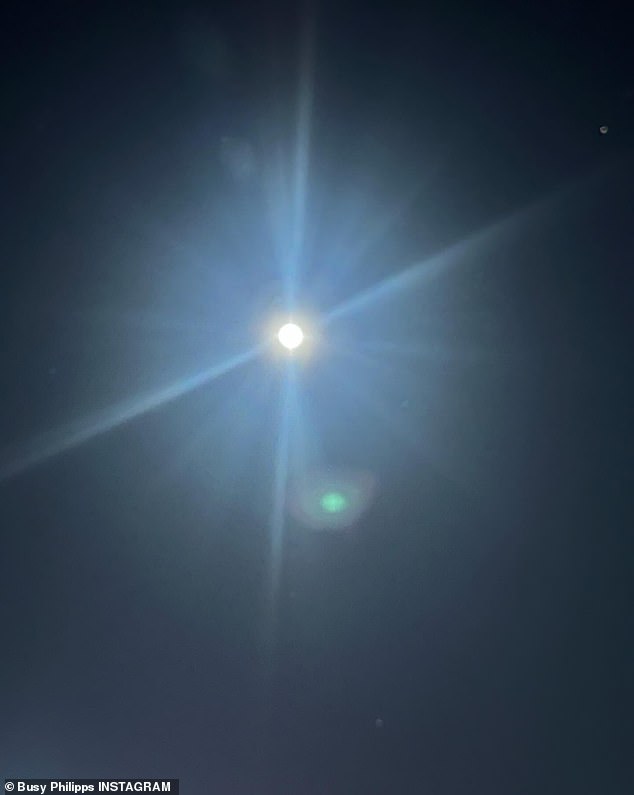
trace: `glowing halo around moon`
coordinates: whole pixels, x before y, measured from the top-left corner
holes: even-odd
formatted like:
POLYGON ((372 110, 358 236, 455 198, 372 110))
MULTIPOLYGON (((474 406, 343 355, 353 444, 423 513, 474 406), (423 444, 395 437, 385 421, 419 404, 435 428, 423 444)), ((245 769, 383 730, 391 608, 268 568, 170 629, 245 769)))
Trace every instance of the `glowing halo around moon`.
POLYGON ((266 350, 273 359, 290 360, 305 364, 312 360, 315 354, 325 352, 320 319, 318 315, 309 309, 303 309, 292 313, 282 312, 277 312, 271 315, 259 325, 258 333, 262 342, 261 350, 266 350))

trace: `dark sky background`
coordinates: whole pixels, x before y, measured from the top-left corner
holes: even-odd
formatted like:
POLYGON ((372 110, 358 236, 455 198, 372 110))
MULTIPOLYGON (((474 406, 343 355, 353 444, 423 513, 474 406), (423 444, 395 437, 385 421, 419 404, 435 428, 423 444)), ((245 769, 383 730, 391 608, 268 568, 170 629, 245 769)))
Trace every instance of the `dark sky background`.
POLYGON ((633 511, 631 332, 634 240, 634 48, 626 6, 523 3, 356 4, 343 1, 305 9, 284 3, 82 3, 16 4, 2 11, 2 234, 0 238, 0 497, 2 629, 0 773, 21 777, 180 776, 183 792, 264 795, 456 795, 460 793, 629 793, 634 785, 631 596, 633 511), (304 244, 298 264, 303 299, 318 313, 482 230, 455 263, 333 321, 324 353, 303 369, 299 403, 320 462, 370 470, 378 482, 373 502, 352 532, 320 534, 287 519, 275 631, 264 623, 282 365, 264 356, 153 410, 36 463, 37 451, 57 449, 73 428, 88 429, 120 403, 161 389, 252 347, 258 322, 278 305, 293 227, 288 194, 294 178, 302 42, 313 42, 312 103, 304 244))

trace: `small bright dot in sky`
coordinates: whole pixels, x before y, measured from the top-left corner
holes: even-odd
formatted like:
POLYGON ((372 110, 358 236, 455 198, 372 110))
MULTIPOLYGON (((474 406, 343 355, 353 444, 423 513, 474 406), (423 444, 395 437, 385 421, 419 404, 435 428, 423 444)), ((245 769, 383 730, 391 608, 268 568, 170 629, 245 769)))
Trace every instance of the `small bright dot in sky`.
POLYGON ((344 495, 338 492, 328 492, 321 497, 320 504, 324 511, 331 513, 338 513, 344 510, 347 506, 348 501, 344 495))
POLYGON ((599 128, 601 134, 606 134, 608 131, 608 126, 606 125, 604 125, 599 128))
POLYGON ((297 325, 293 323, 287 323, 281 327, 278 333, 278 340, 283 346, 289 350, 293 350, 300 346, 304 339, 304 335, 301 328, 297 325))

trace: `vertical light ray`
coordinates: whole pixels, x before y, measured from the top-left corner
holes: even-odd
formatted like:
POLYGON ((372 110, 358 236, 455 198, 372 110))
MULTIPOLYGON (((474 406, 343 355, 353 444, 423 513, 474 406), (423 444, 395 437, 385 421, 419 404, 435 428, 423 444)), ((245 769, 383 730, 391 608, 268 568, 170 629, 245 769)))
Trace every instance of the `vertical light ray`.
POLYGON ((274 464, 273 497, 270 523, 268 567, 267 571, 266 612, 264 620, 264 636, 263 640, 266 672, 269 677, 273 674, 277 633, 277 626, 279 595, 282 571, 283 549, 289 466, 291 415, 296 388, 293 364, 289 363, 285 373, 281 394, 279 421, 274 464))
POLYGON ((271 723, 274 719, 276 660, 278 638, 279 600, 282 574, 283 552, 289 471, 292 409, 296 399, 294 364, 290 361, 285 371, 280 396, 278 419, 278 431, 275 444, 272 505, 270 518, 266 567, 263 579, 262 600, 263 606, 260 623, 260 644, 262 687, 260 692, 259 719, 261 723, 261 753, 267 746, 271 731, 271 723))
POLYGON ((292 220, 288 267, 288 280, 287 309, 292 308, 297 296, 298 271, 304 248, 309 169, 314 76, 314 18, 312 9, 306 8, 304 13, 300 38, 300 55, 294 161, 293 166, 292 208, 291 215, 292 220))

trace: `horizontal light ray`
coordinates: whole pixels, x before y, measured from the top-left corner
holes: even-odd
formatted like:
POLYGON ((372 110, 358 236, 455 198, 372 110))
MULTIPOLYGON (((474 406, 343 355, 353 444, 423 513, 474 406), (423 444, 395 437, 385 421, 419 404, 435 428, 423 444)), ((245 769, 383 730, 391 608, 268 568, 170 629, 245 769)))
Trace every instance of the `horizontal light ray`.
POLYGON ((202 372, 179 381, 169 386, 145 396, 130 398, 116 405, 75 421, 62 428, 55 429, 46 433, 29 443, 6 463, 0 463, 0 482, 19 474, 49 459, 172 401, 250 361, 257 355, 259 347, 235 356, 202 372))

